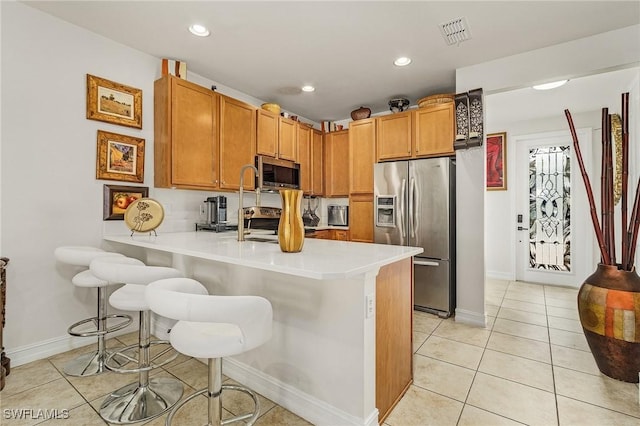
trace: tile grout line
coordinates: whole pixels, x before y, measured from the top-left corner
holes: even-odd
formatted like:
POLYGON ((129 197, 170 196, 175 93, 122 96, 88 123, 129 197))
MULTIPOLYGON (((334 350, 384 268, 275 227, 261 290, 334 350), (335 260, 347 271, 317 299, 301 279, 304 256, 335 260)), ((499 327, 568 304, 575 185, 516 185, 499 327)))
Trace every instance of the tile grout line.
POLYGON ((553 361, 553 355, 549 324, 548 311, 546 303, 546 290, 547 286, 543 285, 543 291, 545 302, 545 315, 547 319, 547 331, 549 342, 549 352, 551 363, 551 369, 553 385, 555 405, 556 409, 556 421, 558 426, 560 426, 560 412, 558 402, 558 396, 556 382, 555 373, 555 369, 553 361))

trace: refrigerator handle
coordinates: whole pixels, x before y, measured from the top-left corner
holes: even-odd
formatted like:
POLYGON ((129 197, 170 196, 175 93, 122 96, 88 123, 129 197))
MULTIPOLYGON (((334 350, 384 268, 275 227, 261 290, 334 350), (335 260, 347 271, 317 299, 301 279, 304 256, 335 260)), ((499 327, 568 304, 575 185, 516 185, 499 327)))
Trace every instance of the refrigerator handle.
MULTIPOLYGON (((406 184, 406 179, 402 179, 401 190, 401 195, 400 206, 404 206, 405 204, 406 184)), ((403 221, 401 221, 399 226, 401 231, 402 237, 402 238, 406 238, 405 226, 403 221)), ((398 209, 398 206, 393 207, 398 209)))
POLYGON ((409 197, 409 207, 408 205, 409 213, 409 219, 410 237, 415 239, 415 214, 414 210, 415 206, 414 198, 415 192, 415 178, 412 177, 410 180, 409 197))
POLYGON ((439 262, 435 261, 424 261, 418 260, 414 258, 413 264, 414 263, 415 265, 426 266, 439 266, 439 262))

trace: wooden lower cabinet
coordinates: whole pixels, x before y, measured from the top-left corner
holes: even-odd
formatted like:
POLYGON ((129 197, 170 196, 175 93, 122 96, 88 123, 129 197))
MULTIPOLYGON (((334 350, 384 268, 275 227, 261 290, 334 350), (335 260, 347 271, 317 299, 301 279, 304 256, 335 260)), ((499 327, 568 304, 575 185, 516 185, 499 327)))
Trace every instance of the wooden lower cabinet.
POLYGON ((349 230, 345 229, 346 230, 338 229, 326 229, 322 230, 317 230, 310 234, 306 235, 307 238, 326 239, 332 240, 349 241, 350 239, 350 234, 349 230))
POLYGON ((413 353, 412 330, 413 294, 412 259, 410 258, 385 266, 381 268, 376 280, 376 405, 379 411, 378 423, 382 424, 391 411, 407 390, 413 381, 413 353))

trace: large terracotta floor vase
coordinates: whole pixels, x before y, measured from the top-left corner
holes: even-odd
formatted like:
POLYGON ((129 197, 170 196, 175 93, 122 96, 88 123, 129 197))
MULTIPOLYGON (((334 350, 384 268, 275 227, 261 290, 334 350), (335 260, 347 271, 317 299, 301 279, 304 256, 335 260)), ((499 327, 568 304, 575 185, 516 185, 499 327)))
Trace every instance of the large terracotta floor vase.
POLYGON ((595 273, 588 277, 580 289, 578 295, 578 307, 580 319, 590 349, 601 372, 610 377, 627 382, 637 383, 639 379, 640 365, 640 278, 634 270, 630 271, 620 270, 617 266, 600 264, 595 273))

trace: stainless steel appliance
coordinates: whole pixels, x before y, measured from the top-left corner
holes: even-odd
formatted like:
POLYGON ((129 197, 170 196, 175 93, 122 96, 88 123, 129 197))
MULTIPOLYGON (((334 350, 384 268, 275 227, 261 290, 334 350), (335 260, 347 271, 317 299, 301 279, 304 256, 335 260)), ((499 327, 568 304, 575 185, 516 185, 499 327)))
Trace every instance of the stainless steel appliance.
POLYGON ((250 232, 251 229, 272 230, 277 232, 281 213, 281 208, 275 207, 253 206, 243 208, 244 220, 244 229, 250 232))
POLYGON ((456 300, 455 249, 455 160, 451 158, 439 158, 392 162, 375 164, 374 172, 374 242, 379 243, 422 247, 425 251, 414 258, 414 308, 447 317, 454 313, 456 300))
POLYGON ((348 226, 348 221, 349 217, 348 212, 349 207, 341 205, 328 205, 328 225, 344 226, 348 226))
POLYGON ((217 232, 221 232, 229 230, 227 216, 227 200, 226 196, 217 196, 209 197, 205 200, 206 212, 206 222, 196 224, 196 230, 209 230, 217 232))
POLYGON ((294 162, 285 160, 277 159, 265 156, 256 156, 255 165, 258 170, 256 177, 256 187, 265 192, 275 192, 283 188, 287 188, 300 189, 300 165, 294 162))

